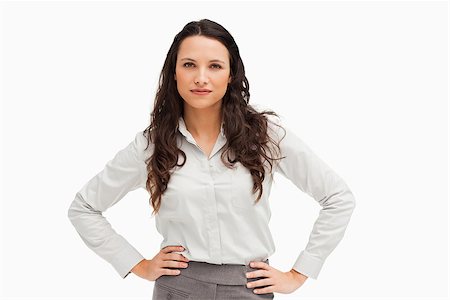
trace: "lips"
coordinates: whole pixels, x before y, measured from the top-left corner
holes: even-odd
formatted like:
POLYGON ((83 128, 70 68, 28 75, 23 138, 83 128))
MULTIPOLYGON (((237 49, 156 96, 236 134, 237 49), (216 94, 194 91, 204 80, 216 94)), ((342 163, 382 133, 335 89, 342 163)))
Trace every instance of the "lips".
POLYGON ((211 90, 205 89, 194 89, 190 91, 196 95, 202 96, 203 95, 209 95, 207 94, 211 93, 211 90))
POLYGON ((194 89, 190 91, 194 92, 211 92, 211 90, 207 89, 194 89))

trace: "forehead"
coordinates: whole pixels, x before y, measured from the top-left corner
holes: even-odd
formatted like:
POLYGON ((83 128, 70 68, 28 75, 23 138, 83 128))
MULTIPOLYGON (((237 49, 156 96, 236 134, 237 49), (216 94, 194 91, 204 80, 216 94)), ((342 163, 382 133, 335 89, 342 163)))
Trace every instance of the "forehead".
POLYGON ((190 58, 196 60, 207 60, 220 59, 224 61, 228 61, 228 50, 222 43, 215 39, 203 36, 191 36, 184 39, 181 43, 178 52, 177 59, 190 58))

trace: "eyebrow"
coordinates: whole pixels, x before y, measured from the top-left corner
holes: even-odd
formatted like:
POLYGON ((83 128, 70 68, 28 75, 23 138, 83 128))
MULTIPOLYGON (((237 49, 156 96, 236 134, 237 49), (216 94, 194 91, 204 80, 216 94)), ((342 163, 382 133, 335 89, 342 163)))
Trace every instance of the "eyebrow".
MULTIPOLYGON (((220 62, 225 64, 222 60, 216 59, 212 59, 214 60, 210 60, 210 62, 220 62)), ((195 60, 191 58, 183 58, 180 60, 188 60, 196 62, 195 61, 195 60)))

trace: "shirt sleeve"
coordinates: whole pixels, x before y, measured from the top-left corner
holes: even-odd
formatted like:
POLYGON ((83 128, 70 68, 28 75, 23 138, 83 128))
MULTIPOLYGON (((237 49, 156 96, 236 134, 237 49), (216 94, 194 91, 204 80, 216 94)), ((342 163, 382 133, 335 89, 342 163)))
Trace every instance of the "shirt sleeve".
POLYGON ((291 130, 282 124, 281 120, 272 118, 275 123, 282 126, 286 131, 286 136, 282 129, 275 128, 276 136, 280 141, 281 155, 287 157, 275 163, 275 171, 281 174, 288 179, 302 191, 306 193, 319 203, 321 209, 312 229, 306 247, 299 255, 293 266, 295 270, 313 279, 317 278, 326 259, 342 239, 355 207, 355 199, 350 189, 343 179, 312 151, 310 147, 291 130))
POLYGON ((112 265, 123 279, 130 273, 132 268, 144 258, 126 239, 115 231, 102 213, 120 200, 129 192, 141 187, 145 187, 147 175, 143 152, 147 144, 146 140, 141 131, 136 134, 135 139, 117 153, 112 159, 108 161, 103 169, 86 183, 76 194, 68 210, 68 217, 83 241, 94 252, 112 265))

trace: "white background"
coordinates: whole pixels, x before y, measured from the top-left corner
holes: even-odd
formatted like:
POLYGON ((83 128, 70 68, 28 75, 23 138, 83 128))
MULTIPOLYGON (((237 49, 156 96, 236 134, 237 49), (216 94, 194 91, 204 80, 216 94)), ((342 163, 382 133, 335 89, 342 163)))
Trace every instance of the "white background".
MULTIPOLYGON (((343 239, 327 260, 317 280, 310 279, 292 294, 275 294, 277 299, 378 299, 447 298, 448 292, 448 7, 447 1, 431 2, 222 2, 12 2, 2 2, 2 116, 1 273, 1 293, 5 299, 151 299, 153 284, 132 274, 125 279, 120 278, 113 268, 85 246, 67 218, 67 210, 77 191, 141 130, 148 125, 159 73, 173 38, 187 22, 207 18, 218 22, 230 31, 238 44, 250 84, 250 103, 271 108, 325 161, 346 181, 356 198, 356 208, 343 239)), ((278 174, 271 195, 272 220, 270 224, 277 249, 269 264, 280 270, 288 272, 304 247, 320 208, 316 202, 278 174)), ((105 214, 116 230, 127 238, 149 260, 158 252, 162 237, 157 233, 145 190, 138 190, 128 194, 105 214)))

